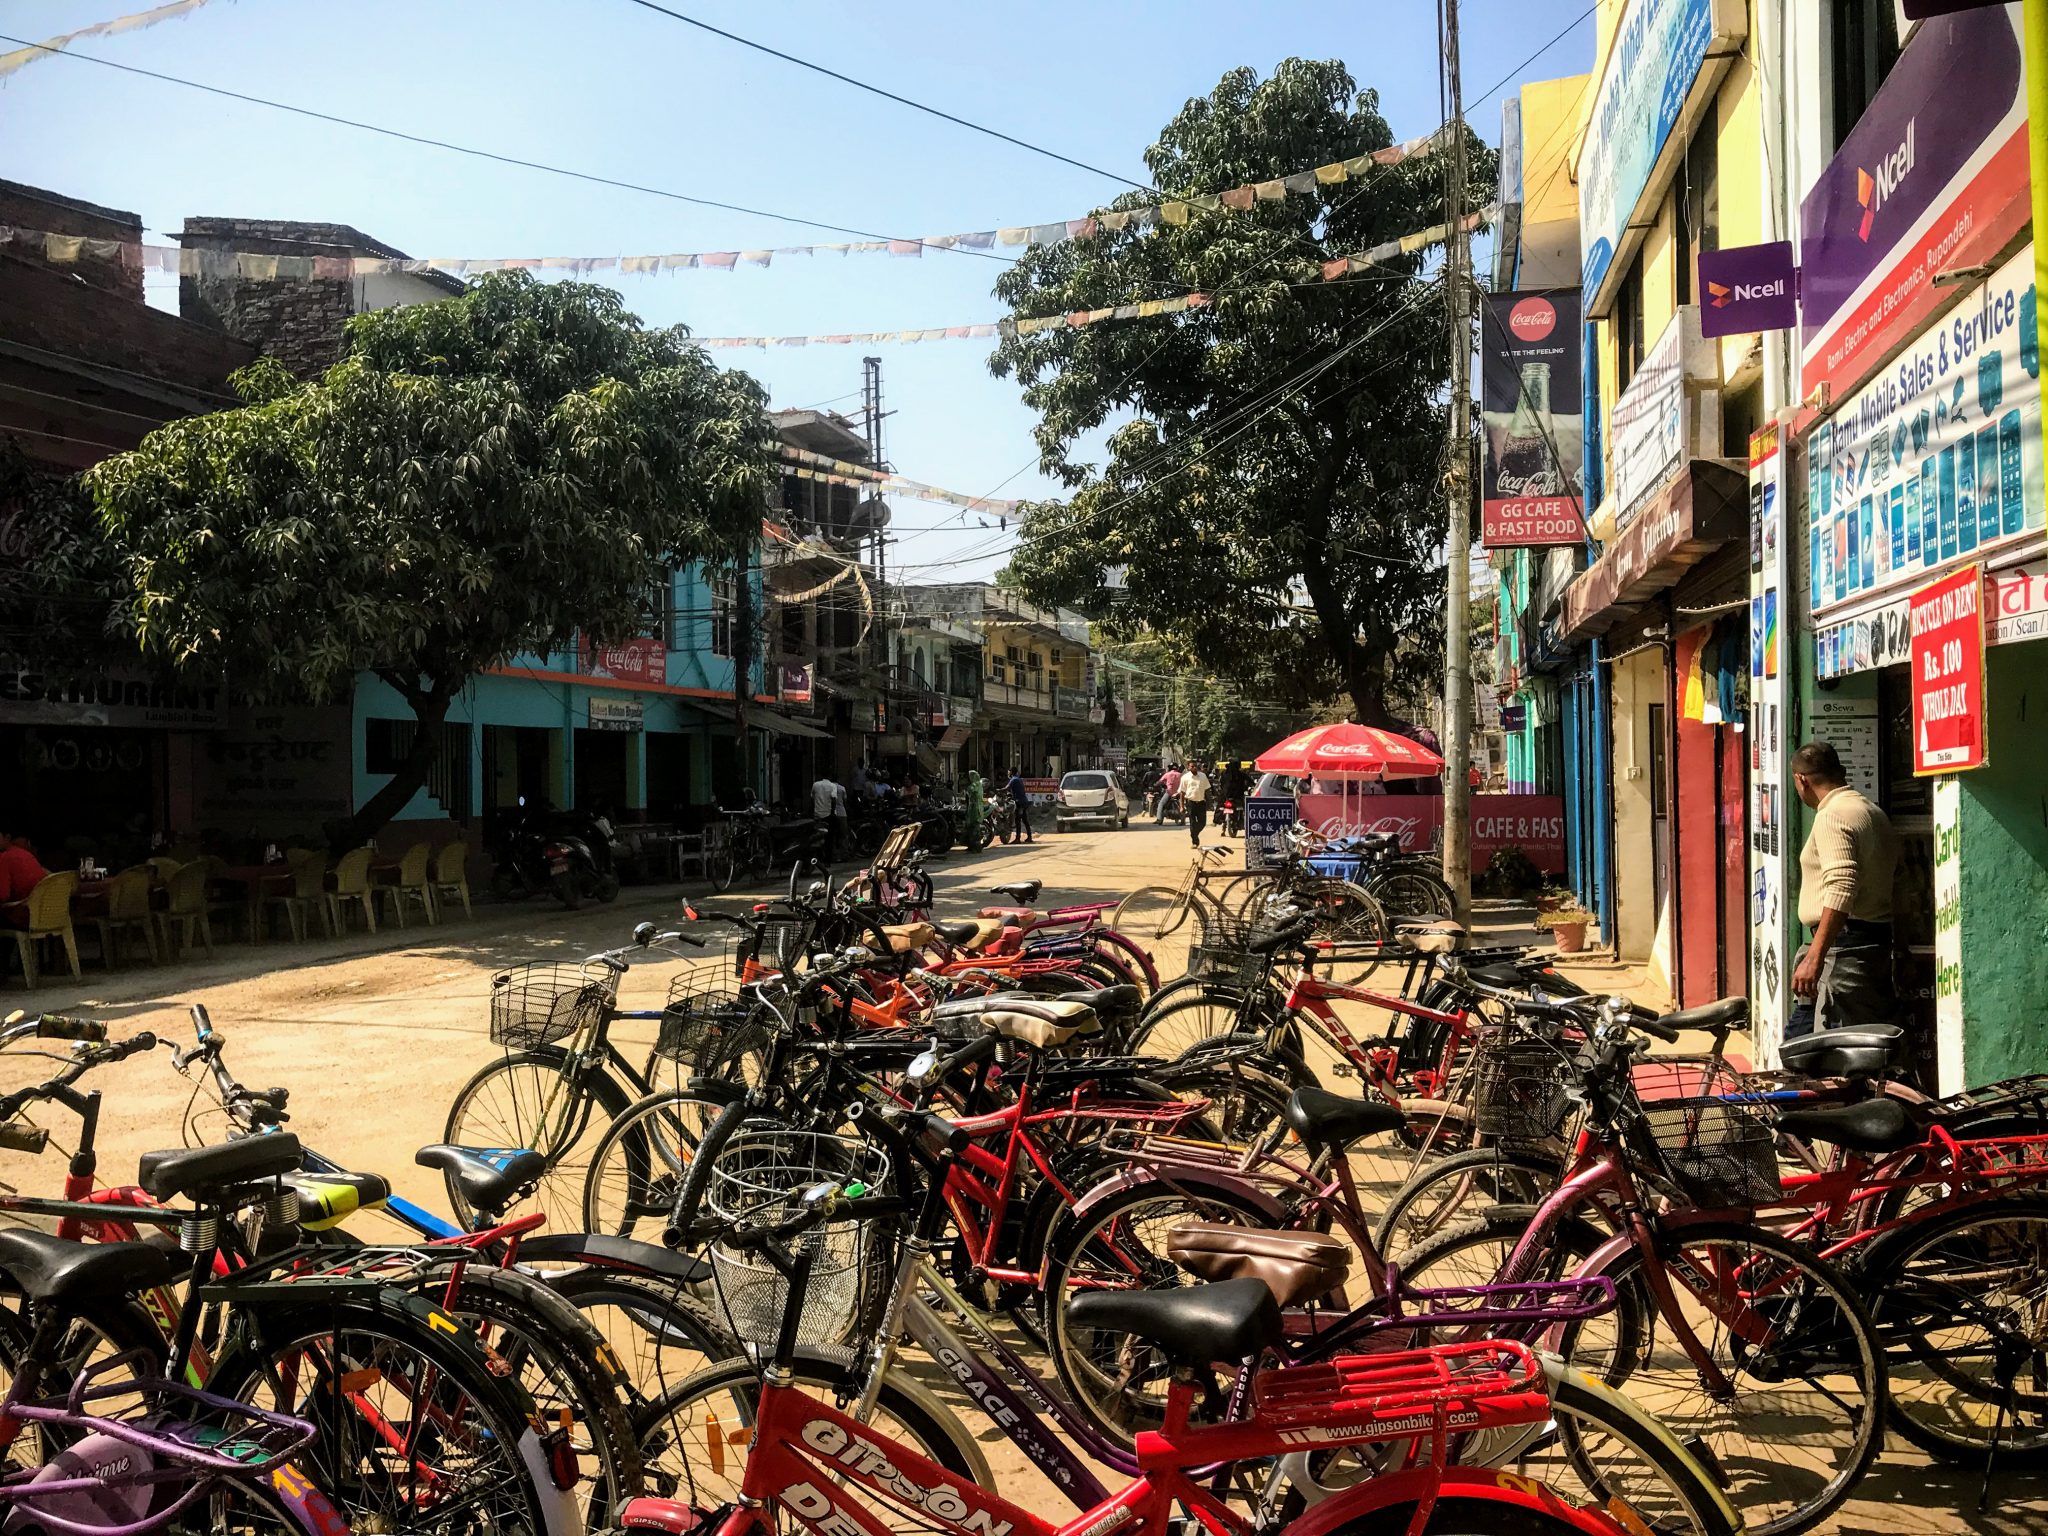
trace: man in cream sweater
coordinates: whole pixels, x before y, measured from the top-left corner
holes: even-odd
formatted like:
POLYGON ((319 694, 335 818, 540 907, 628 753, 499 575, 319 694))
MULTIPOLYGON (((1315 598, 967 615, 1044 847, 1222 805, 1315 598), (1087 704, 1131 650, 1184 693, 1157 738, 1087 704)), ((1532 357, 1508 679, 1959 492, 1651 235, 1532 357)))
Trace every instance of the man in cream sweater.
POLYGON ((1897 1022, 1898 1000, 1893 977, 1892 913, 1900 842, 1885 812, 1848 785, 1840 758, 1832 744, 1814 741, 1797 749, 1790 764, 1798 797, 1816 813, 1802 852, 1798 917, 1812 936, 1796 955, 1791 987, 1800 1004, 1787 1028, 1787 1038, 1797 1038, 1815 1028, 1852 1028, 1897 1022))

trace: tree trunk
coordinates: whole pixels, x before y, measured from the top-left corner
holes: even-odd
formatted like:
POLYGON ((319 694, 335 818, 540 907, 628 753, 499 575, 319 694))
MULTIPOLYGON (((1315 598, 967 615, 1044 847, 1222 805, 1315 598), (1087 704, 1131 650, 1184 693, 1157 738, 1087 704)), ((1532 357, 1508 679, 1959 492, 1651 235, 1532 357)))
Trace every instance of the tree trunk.
POLYGON ((438 684, 426 689, 410 686, 403 687, 386 677, 406 699, 417 719, 413 744, 399 770, 345 822, 330 824, 330 837, 336 844, 336 853, 361 846, 391 821, 427 783, 429 773, 439 754, 442 730, 456 689, 438 684))

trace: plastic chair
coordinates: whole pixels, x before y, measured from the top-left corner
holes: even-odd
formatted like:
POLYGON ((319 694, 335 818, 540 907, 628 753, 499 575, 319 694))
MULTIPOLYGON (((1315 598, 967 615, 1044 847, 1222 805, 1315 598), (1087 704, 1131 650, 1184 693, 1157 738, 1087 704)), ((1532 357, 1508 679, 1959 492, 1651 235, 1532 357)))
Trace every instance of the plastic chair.
POLYGON ((289 894, 268 894, 262 903, 266 923, 274 908, 282 911, 293 940, 303 942, 307 938, 310 916, 317 911, 324 936, 334 937, 334 928, 326 893, 327 853, 317 850, 292 850, 286 855, 294 885, 289 894))
POLYGON ((107 884, 107 915, 91 919, 98 933, 102 964, 109 970, 119 969, 121 943, 126 936, 140 932, 153 965, 160 961, 151 896, 154 883, 153 872, 146 866, 138 866, 115 875, 107 884))
POLYGON ((83 979, 72 919, 70 906, 77 884, 76 872, 64 871, 47 875, 32 888, 26 900, 28 925, 26 929, 0 930, 11 935, 18 946, 27 987, 33 988, 40 984, 40 973, 37 961, 37 945, 40 941, 57 940, 62 942, 74 978, 83 979))
POLYGON ((360 904, 367 932, 376 932, 376 903, 374 887, 370 884, 370 870, 373 854, 369 848, 358 848, 340 857, 329 877, 326 904, 332 932, 338 936, 346 931, 344 904, 352 902, 360 904))
POLYGON ((230 929, 235 921, 249 923, 253 917, 246 896, 237 887, 237 894, 228 897, 214 894, 213 883, 226 867, 226 861, 218 855, 203 855, 194 862, 206 872, 207 890, 206 910, 209 917, 209 929, 213 918, 227 919, 230 929))
POLYGON ((430 863, 433 852, 431 845, 421 841, 408 848, 401 858, 396 881, 375 887, 388 901, 390 913, 399 928, 406 926, 405 913, 408 899, 418 900, 428 924, 437 924, 438 918, 430 876, 430 863))
POLYGON ((158 880, 167 884, 171 879, 188 861, 165 855, 158 855, 145 861, 158 880))
POLYGON ((196 935, 209 957, 214 953, 208 897, 208 884, 211 872, 204 862, 191 862, 180 867, 167 879, 165 909, 155 914, 161 950, 167 959, 191 948, 196 935))
POLYGON ((458 839, 443 845, 434 855, 432 885, 437 906, 445 911, 448 899, 459 897, 466 916, 473 915, 466 865, 469 850, 467 844, 458 839))

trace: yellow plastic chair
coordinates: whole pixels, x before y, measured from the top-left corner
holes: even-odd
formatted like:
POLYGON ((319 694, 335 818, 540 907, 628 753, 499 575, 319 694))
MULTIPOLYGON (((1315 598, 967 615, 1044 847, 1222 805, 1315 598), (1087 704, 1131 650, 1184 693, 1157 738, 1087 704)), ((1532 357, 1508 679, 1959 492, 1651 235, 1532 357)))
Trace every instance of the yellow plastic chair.
POLYGON ((432 884, 437 906, 445 910, 449 899, 459 897, 466 916, 473 915, 466 865, 469 850, 466 842, 455 840, 443 845, 434 855, 432 884))
POLYGON ((219 895, 214 891, 213 884, 227 867, 225 859, 217 855, 203 855, 193 862, 206 871, 207 887, 206 909, 209 917, 209 929, 214 918, 225 919, 229 930, 237 923, 250 924, 252 915, 246 895, 240 886, 234 887, 235 895, 219 895))
POLYGON ((82 979, 82 972, 72 920, 71 903, 77 883, 76 872, 65 871, 48 874, 32 888, 26 900, 28 928, 1 930, 14 938, 20 953, 26 984, 31 989, 39 985, 40 973, 37 961, 38 942, 53 940, 62 942, 74 978, 82 979))
POLYGON ((301 942, 307 939, 310 919, 317 912, 324 937, 334 936, 326 889, 328 854, 319 850, 292 850, 286 855, 294 886, 290 892, 267 895, 262 903, 266 924, 274 909, 283 913, 293 940, 301 942))
POLYGON ((167 884, 187 861, 175 857, 160 855, 149 859, 145 862, 159 881, 167 884))
POLYGON ((196 938, 210 958, 214 951, 208 897, 209 868, 202 862, 192 862, 178 868, 167 880, 165 908, 155 914, 161 951, 167 959, 191 948, 196 938))
POLYGON ((347 931, 345 905, 352 902, 360 906, 367 931, 376 932, 376 901, 374 888, 370 881, 370 868, 374 855, 367 847, 345 853, 336 863, 328 879, 327 906, 333 930, 339 936, 347 931))
POLYGON ((430 877, 431 845, 423 841, 410 846, 401 857, 396 882, 375 887, 388 902, 390 913, 400 928, 406 927, 405 913, 408 900, 417 900, 429 925, 439 922, 430 877))
POLYGON ((108 970, 119 969, 121 944, 128 936, 139 932, 144 941, 152 964, 160 963, 151 898, 154 881, 153 872, 146 866, 137 866, 117 874, 107 884, 107 914, 92 919, 98 934, 102 962, 108 970))

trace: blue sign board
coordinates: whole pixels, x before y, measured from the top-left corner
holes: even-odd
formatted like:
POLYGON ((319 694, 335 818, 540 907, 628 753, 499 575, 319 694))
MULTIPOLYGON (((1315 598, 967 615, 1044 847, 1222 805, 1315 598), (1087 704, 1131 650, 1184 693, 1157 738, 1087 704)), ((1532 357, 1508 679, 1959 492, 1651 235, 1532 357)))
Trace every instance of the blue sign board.
POLYGON ((1247 800, 1244 831, 1245 865, 1247 871, 1275 867, 1282 859, 1281 837, 1298 820, 1296 801, 1293 796, 1252 796, 1247 800))

